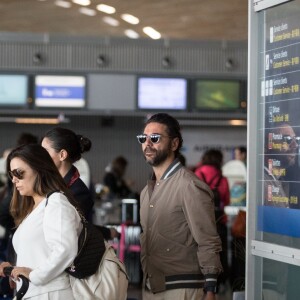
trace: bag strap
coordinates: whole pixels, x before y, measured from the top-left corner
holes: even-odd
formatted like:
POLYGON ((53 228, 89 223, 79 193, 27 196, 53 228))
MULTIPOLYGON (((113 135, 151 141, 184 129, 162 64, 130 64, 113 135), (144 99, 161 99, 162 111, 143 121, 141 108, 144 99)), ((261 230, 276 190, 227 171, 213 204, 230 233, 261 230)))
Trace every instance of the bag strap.
POLYGON ((214 187, 219 187, 220 181, 221 181, 223 177, 221 173, 220 177, 218 173, 208 182, 207 181, 205 176, 203 172, 200 171, 200 173, 202 177, 204 182, 209 186, 211 186, 212 183, 215 179, 216 178, 219 176, 217 183, 216 184, 214 187))
POLYGON ((45 206, 49 205, 48 204, 48 201, 49 197, 54 193, 59 192, 61 191, 56 190, 55 191, 49 192, 46 196, 46 202, 45 206))
MULTIPOLYGON (((219 178, 215 186, 216 187, 218 188, 221 181, 223 177, 222 173, 219 177, 219 178)), ((218 175, 218 174, 217 173, 217 175, 218 175)))
POLYGON ((206 178, 203 172, 201 171, 200 170, 201 177, 202 175, 202 180, 208 185, 206 178))
MULTIPOLYGON (((79 215, 81 219, 81 221, 83 224, 87 224, 88 222, 87 220, 76 206, 71 203, 76 210, 79 215)), ((57 192, 62 193, 61 191, 57 190, 55 191, 49 192, 46 196, 46 202, 45 206, 47 206, 49 197, 54 193, 57 192)))

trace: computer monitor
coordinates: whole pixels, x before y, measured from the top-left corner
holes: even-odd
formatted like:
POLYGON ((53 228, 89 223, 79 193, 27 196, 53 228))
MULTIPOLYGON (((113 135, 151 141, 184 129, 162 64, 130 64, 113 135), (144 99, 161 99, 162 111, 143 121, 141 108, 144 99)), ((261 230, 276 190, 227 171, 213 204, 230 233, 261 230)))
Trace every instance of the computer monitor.
POLYGON ((86 105, 86 80, 85 76, 63 75, 36 75, 35 78, 34 92, 35 98, 35 107, 40 108, 84 108, 86 105))
POLYGON ((28 104, 28 76, 26 75, 4 74, 0 74, 0 107, 26 107, 28 104))
POLYGON ((192 109, 198 111, 204 110, 217 111, 229 111, 242 110, 246 109, 246 101, 245 84, 239 80, 208 79, 196 79, 194 83, 194 101, 192 109))
POLYGON ((139 76, 137 86, 137 109, 142 110, 166 110, 183 111, 187 109, 187 79, 183 78, 142 77, 139 76))

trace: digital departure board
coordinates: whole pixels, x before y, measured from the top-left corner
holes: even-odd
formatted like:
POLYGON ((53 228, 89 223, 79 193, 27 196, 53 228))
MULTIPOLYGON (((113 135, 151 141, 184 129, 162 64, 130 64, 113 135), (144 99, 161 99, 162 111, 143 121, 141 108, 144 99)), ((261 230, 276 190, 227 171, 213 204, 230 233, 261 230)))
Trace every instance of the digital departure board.
POLYGON ((261 110, 264 115, 261 130, 264 139, 262 181, 263 199, 262 204, 258 209, 258 230, 295 237, 300 237, 300 161, 299 157, 300 149, 300 16, 299 3, 291 2, 283 6, 279 6, 265 11, 265 27, 264 39, 260 58, 263 63, 260 67, 261 76, 260 83, 261 110))
POLYGON ((47 108, 81 108, 85 107, 86 103, 86 79, 84 76, 58 75, 37 75, 35 78, 35 107, 40 108, 40 107, 47 108))
POLYGON ((138 77, 137 92, 137 108, 141 110, 187 110, 187 79, 183 78, 169 78, 147 77, 138 77))

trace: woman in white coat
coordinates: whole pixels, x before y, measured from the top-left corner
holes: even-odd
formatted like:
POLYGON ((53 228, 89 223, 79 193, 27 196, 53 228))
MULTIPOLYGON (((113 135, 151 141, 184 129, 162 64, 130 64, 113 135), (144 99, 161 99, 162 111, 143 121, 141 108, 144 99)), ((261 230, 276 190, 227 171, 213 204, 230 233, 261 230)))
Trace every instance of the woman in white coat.
MULTIPOLYGON (((18 275, 23 275, 31 281, 24 299, 55 300, 63 299, 68 300, 74 299, 70 285, 69 276, 64 270, 71 264, 77 254, 78 246, 78 237, 82 228, 80 217, 72 203, 74 204, 73 197, 47 151, 39 145, 29 144, 14 149, 7 158, 7 171, 14 185, 14 190, 10 210, 17 228, 13 238, 13 245, 17 255, 16 267, 12 270, 12 277, 18 279, 18 275), (47 199, 48 194, 52 195, 47 199)), ((10 264, 4 261, 0 266, 0 275, 4 277, 3 268, 10 264)))

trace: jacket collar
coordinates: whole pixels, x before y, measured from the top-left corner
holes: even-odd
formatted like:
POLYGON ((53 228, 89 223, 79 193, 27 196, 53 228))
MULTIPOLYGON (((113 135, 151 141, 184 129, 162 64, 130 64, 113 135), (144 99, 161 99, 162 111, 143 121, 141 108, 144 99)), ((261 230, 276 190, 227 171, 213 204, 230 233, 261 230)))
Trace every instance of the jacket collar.
POLYGON ((73 164, 72 166, 68 172, 64 177, 64 182, 65 180, 66 185, 69 185, 72 180, 72 178, 76 172, 77 170, 77 169, 73 164))
MULTIPOLYGON (((164 180, 168 178, 178 171, 179 169, 183 167, 183 166, 177 157, 169 166, 166 170, 161 178, 161 180, 164 180)), ((153 173, 151 179, 153 180, 157 180, 156 179, 154 172, 153 173)))

